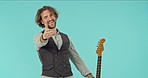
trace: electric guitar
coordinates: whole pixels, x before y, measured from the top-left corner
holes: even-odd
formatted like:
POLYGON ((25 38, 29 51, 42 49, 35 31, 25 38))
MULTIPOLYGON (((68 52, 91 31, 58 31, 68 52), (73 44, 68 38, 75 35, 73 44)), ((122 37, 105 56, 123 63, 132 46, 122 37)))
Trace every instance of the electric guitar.
POLYGON ((104 52, 104 48, 103 44, 105 41, 105 39, 103 38, 99 40, 101 41, 98 43, 98 44, 96 52, 98 56, 97 64, 96 77, 97 78, 101 78, 101 66, 102 54, 103 50, 104 52))

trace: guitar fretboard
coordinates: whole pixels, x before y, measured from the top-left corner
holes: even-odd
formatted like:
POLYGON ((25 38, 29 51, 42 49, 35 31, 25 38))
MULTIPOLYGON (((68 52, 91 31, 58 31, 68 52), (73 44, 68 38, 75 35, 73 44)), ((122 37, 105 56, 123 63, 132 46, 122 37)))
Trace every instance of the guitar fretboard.
POLYGON ((96 77, 97 78, 101 78, 101 65, 102 55, 98 56, 97 64, 96 77))

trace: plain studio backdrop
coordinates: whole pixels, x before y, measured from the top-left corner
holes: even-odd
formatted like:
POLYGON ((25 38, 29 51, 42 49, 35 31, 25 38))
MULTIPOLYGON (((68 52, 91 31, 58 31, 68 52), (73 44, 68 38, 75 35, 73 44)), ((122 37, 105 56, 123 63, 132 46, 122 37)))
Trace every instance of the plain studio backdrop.
MULTIPOLYGON (((59 13, 59 17, 57 23, 57 28, 64 33, 68 34, 80 56, 84 61, 87 66, 92 72, 95 77, 96 74, 97 56, 95 52, 97 44, 100 38, 104 37, 106 40, 105 45, 105 49, 103 53, 102 62, 102 70, 101 74, 102 78, 148 78, 148 45, 148 1, 140 1, 136 0, 128 1, 110 1, 112 0, 106 1, 89 1, 85 0, 77 1, 79 0, 71 1, 66 0, 60 1, 61 0, 53 1, 32 1, 26 0, 28 1, 0 1, 0 78, 40 78, 41 72, 41 65, 33 40, 35 34, 43 30, 43 29, 38 27, 35 23, 35 16, 38 9, 45 5, 50 5, 57 9, 59 13)), ((78 71, 72 63, 71 64, 73 73, 75 78, 84 78, 78 71)))

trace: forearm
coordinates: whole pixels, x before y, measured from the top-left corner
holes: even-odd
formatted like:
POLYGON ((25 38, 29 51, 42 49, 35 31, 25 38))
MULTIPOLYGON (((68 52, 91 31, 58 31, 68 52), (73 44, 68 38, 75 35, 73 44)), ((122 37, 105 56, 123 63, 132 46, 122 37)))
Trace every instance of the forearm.
POLYGON ((77 53, 72 53, 76 55, 69 58, 71 59, 71 60, 79 71, 80 71, 83 76, 89 78, 94 78, 91 72, 86 66, 82 59, 81 59, 77 53), (72 59, 72 57, 73 57, 73 58, 72 59))
MULTIPOLYGON (((71 60, 79 71, 80 71, 82 75, 86 77, 87 76, 89 76, 87 75, 91 73, 89 69, 88 69, 83 61, 80 57, 78 53, 76 51, 73 45, 72 44, 71 42, 70 46, 69 51, 70 49, 70 58, 71 60)), ((92 77, 87 77, 90 78, 92 77)))
POLYGON ((70 56, 71 61, 73 62, 76 67, 81 73, 82 75, 86 77, 89 73, 91 73, 84 63, 82 59, 78 56, 70 56))
POLYGON ((46 45, 48 41, 49 40, 43 40, 42 37, 42 33, 38 33, 34 38, 34 42, 37 50, 39 50, 40 47, 41 49, 41 47, 46 45))

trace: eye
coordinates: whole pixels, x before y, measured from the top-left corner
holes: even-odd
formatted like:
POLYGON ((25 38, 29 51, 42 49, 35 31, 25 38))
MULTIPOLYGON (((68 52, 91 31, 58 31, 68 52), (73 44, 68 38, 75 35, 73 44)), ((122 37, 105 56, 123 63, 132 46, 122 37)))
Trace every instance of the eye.
POLYGON ((47 19, 48 16, 45 16, 44 19, 47 19))
POLYGON ((50 17, 53 16, 53 12, 52 14, 51 12, 50 17))

